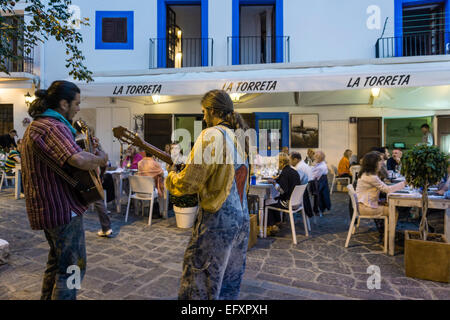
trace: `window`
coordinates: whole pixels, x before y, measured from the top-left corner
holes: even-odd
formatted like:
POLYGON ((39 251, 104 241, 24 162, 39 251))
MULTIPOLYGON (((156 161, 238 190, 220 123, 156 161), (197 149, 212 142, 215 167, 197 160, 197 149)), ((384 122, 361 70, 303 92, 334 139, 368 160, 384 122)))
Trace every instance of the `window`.
POLYGON ((395 0, 395 37, 395 41, 390 44, 395 50, 395 56, 411 56, 434 55, 446 54, 450 53, 450 25, 448 21, 450 17, 450 11, 449 0, 395 0))
POLYGON ((102 18, 102 41, 106 43, 127 43, 127 18, 102 18))
POLYGON ((113 50, 134 50, 134 11, 96 11, 96 49, 113 50))
POLYGON ((13 105, 11 104, 0 104, 0 135, 3 134, 7 133, 11 130, 13 129, 13 105))

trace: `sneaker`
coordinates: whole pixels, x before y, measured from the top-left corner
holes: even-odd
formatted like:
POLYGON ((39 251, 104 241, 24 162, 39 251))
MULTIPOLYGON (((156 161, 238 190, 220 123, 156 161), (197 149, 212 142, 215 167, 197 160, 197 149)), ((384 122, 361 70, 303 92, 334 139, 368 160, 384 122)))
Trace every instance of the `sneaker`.
POLYGON ((99 231, 98 231, 97 235, 100 237, 108 237, 113 234, 113 233, 112 229, 109 229, 109 230, 105 232, 101 230, 99 231))

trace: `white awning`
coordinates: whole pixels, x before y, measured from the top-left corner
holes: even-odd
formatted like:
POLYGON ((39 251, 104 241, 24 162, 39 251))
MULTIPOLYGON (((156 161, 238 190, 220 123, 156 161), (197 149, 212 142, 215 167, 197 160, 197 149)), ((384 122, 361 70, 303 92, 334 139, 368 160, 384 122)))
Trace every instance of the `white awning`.
POLYGON ((141 73, 131 74, 103 74, 95 76, 93 83, 78 83, 84 96, 115 97, 126 96, 175 95, 201 95, 210 90, 217 89, 223 89, 231 93, 255 93, 325 91, 379 88, 400 88, 450 85, 450 58, 445 55, 431 58, 427 57, 402 58, 380 59, 358 61, 353 64, 349 62, 323 63, 318 65, 308 64, 273 64, 253 66, 241 66, 210 68, 198 68, 170 70, 148 70, 145 75, 141 73))

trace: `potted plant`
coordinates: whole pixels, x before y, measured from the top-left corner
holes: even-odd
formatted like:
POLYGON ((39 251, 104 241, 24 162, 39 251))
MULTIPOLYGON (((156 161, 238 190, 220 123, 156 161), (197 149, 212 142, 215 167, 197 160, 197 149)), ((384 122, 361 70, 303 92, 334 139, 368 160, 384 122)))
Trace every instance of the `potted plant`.
POLYGON ((182 228, 191 228, 194 223, 198 209, 198 198, 197 194, 178 196, 170 195, 170 200, 173 204, 173 208, 176 216, 177 227, 182 228))
POLYGON ((428 233, 428 223, 427 219, 428 203, 428 187, 439 183, 442 178, 445 174, 447 166, 448 156, 442 152, 437 147, 424 145, 415 146, 415 147, 402 158, 402 166, 401 173, 405 178, 408 184, 414 188, 422 188, 422 216, 418 232, 416 231, 405 231, 405 270, 406 276, 428 280, 443 282, 450 282, 450 245, 443 234, 428 233))

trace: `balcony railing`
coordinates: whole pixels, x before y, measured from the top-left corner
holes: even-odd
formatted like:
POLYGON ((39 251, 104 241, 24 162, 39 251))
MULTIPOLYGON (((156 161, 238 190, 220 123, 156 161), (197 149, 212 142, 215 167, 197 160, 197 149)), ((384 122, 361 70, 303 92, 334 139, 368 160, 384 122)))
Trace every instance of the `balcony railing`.
POLYGON ((169 46, 168 40, 165 38, 151 38, 150 42, 149 69, 158 68, 192 67, 209 66, 213 66, 213 38, 181 38, 181 47, 177 41, 176 45, 169 46), (177 52, 177 48, 182 48, 177 52))
POLYGON ((259 64, 283 62, 290 62, 290 36, 269 36, 265 37, 259 36, 248 36, 236 37, 230 36, 227 41, 228 63, 229 65, 234 64, 259 64))
MULTIPOLYGON (((24 54, 23 58, 15 60, 16 59, 6 58, 4 63, 5 63, 7 71, 10 72, 23 72, 32 74, 33 72, 34 58, 34 49, 31 49, 30 53, 26 54, 24 54)), ((0 57, 2 60, 4 59, 0 57)))
POLYGON ((379 38, 376 43, 376 58, 385 58, 403 56, 403 57, 410 56, 439 55, 450 54, 450 45, 449 41, 450 37, 450 33, 446 32, 428 32, 424 33, 420 33, 408 34, 401 37, 391 37, 379 38))

